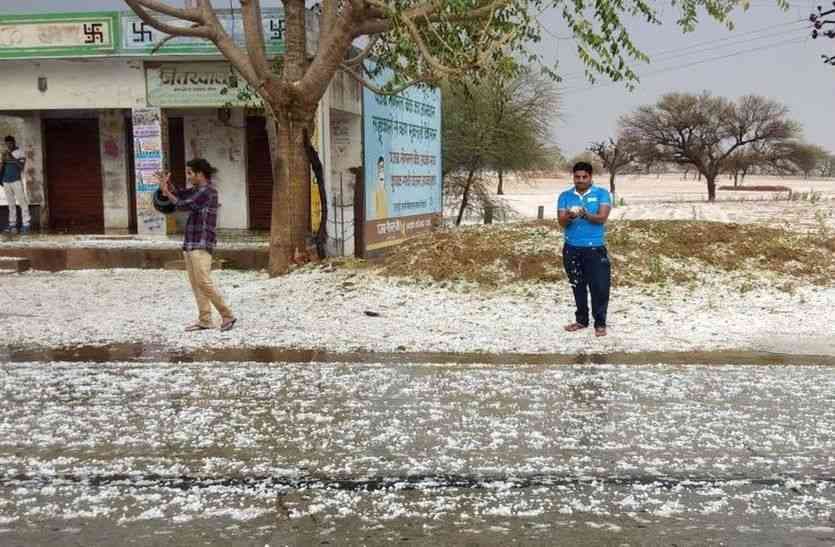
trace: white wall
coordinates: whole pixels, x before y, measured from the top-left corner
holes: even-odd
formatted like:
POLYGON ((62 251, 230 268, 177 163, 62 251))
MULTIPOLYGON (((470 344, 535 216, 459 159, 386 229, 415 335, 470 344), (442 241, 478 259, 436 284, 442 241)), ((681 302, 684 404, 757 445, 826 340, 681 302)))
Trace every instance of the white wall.
POLYGON ((335 75, 329 87, 329 92, 328 97, 331 108, 355 114, 362 114, 362 86, 355 80, 340 70, 335 75))
POLYGON ((0 110, 12 110, 126 108, 145 106, 145 81, 141 61, 96 58, 92 59, 58 60, 3 60, 2 65, 2 92, 0 96, 0 110), (44 93, 38 90, 38 77, 47 77, 47 89, 44 93))
POLYGON ((184 122, 185 148, 186 161, 198 157, 206 158, 219 171, 215 176, 221 206, 219 210, 218 227, 229 229, 246 229, 248 225, 248 204, 246 182, 246 160, 245 149, 246 143, 245 122, 242 109, 232 109, 231 119, 225 124, 218 119, 217 109, 181 110, 184 122))
POLYGON ((106 110, 99 113, 100 152, 102 171, 104 218, 105 231, 123 231, 129 229, 129 202, 127 160, 125 141, 125 126, 123 110, 106 110))
POLYGON ((354 254, 354 198, 356 182, 354 174, 348 170, 353 167, 362 167, 361 155, 362 151, 361 135, 362 127, 360 115, 339 110, 331 109, 329 113, 329 141, 330 163, 328 191, 329 215, 328 225, 329 243, 328 252, 337 255, 341 254, 350 255, 354 254))

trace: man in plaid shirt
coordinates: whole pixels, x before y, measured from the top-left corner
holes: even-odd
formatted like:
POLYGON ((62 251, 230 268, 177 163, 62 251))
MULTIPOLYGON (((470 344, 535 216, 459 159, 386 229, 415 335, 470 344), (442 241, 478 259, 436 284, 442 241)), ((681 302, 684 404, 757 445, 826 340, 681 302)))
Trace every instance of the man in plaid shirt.
POLYGON ((191 187, 181 190, 171 188, 169 173, 160 183, 162 193, 180 210, 189 210, 183 246, 183 253, 190 283, 197 303, 199 313, 198 322, 185 328, 188 332, 212 329, 212 305, 218 310, 222 320, 220 330, 225 331, 232 329, 237 320, 212 281, 211 274, 212 253, 216 242, 216 231, 218 204, 218 192, 211 182, 212 176, 217 171, 206 159, 196 158, 187 163, 186 175, 191 187))

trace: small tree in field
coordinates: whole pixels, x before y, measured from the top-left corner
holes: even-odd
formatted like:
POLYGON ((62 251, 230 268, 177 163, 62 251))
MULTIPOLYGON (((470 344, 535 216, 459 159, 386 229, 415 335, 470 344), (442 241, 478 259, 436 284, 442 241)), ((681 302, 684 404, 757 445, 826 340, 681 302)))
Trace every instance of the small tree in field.
POLYGON ((603 141, 592 143, 587 150, 592 153, 600 159, 603 168, 609 172, 610 192, 614 200, 616 189, 615 181, 617 174, 634 165, 637 155, 637 151, 632 143, 629 143, 625 138, 620 138, 616 141, 611 138, 607 141, 603 141))
POLYGON ((486 187, 487 171, 493 171, 499 174, 498 194, 501 194, 503 175, 507 173, 519 173, 548 166, 552 151, 548 144, 551 117, 558 107, 553 82, 523 70, 519 73, 511 76, 494 74, 481 78, 463 78, 443 86, 443 159, 446 195, 460 205, 456 224, 460 224, 467 209, 492 207, 495 201, 486 187))
MULTIPOLYGON (((304 0, 282 0, 285 18, 284 53, 280 63, 272 63, 266 54, 260 0, 239 0, 243 24, 245 46, 239 46, 223 27, 211 0, 191 0, 186 8, 175 7, 165 0, 124 0, 145 23, 171 37, 186 36, 210 40, 230 62, 262 102, 268 118, 274 187, 273 191, 270 248, 270 273, 286 273, 294 255, 304 248, 310 224, 310 164, 305 149, 317 106, 337 71, 344 72, 377 92, 393 93, 419 83, 438 83, 466 75, 478 77, 493 71, 506 71, 521 63, 528 64, 541 58, 530 53, 526 46, 541 39, 541 26, 535 15, 549 8, 557 9, 572 34, 590 79, 596 73, 631 85, 638 79, 630 64, 648 59, 635 46, 625 26, 625 17, 637 15, 653 24, 658 23, 654 6, 647 0, 578 0, 571 2, 548 0, 322 0, 319 5, 319 44, 315 51, 307 51, 307 11, 304 0), (391 67, 396 77, 382 89, 372 84, 363 62, 372 57, 377 67, 391 67), (357 47, 363 48, 357 55, 352 55, 357 47)), ((693 30, 701 8, 717 21, 725 21, 737 3, 712 0, 675 0, 670 3, 678 10, 677 24, 685 30, 693 30)))
POLYGON ((804 143, 792 143, 789 147, 787 158, 804 177, 808 179, 810 175, 816 171, 821 163, 825 162, 828 157, 827 151, 821 147, 816 145, 804 143))
POLYGON ((748 173, 754 168, 760 166, 771 165, 768 155, 753 146, 749 148, 736 150, 727 158, 725 171, 728 175, 732 176, 734 181, 734 187, 738 187, 740 183, 744 184, 744 180, 748 173))
POLYGON ((773 146, 792 141, 799 133, 799 125, 787 119, 787 108, 775 101, 756 95, 743 96, 735 102, 706 92, 699 95, 672 93, 665 95, 654 105, 642 106, 633 113, 622 117, 620 123, 624 135, 637 144, 644 154, 653 154, 651 158, 681 165, 691 164, 706 178, 709 202, 716 199, 716 180, 720 173, 726 172, 734 153, 756 144, 763 147, 773 146))
POLYGON ((835 154, 828 153, 825 159, 819 164, 818 169, 818 175, 825 178, 830 178, 835 177, 835 154))
POLYGON ((492 91, 493 96, 491 113, 496 125, 495 142, 491 154, 490 165, 498 177, 497 195, 502 195, 504 177, 506 173, 522 174, 528 171, 542 169, 552 164, 552 150, 549 142, 552 125, 558 118, 558 100, 554 82, 529 70, 524 70, 513 78, 488 78, 492 80, 498 80, 492 91))

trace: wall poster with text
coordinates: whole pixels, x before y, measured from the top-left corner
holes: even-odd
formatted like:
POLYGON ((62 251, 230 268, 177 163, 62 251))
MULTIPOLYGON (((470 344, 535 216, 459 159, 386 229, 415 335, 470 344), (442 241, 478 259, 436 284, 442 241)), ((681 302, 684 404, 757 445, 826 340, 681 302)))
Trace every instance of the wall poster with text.
MULTIPOLYGON (((435 222, 440 221, 442 211, 441 90, 425 87, 411 87, 397 95, 389 96, 376 94, 365 87, 363 91, 363 165, 366 215, 364 231, 366 250, 372 251, 395 245, 416 234, 430 230, 435 222)), ((390 71, 384 71, 375 82, 382 87, 391 76, 390 71)))
POLYGON ((157 175, 164 168, 162 135, 164 124, 161 108, 137 108, 132 111, 136 192, 137 230, 139 234, 166 234, 166 216, 153 209, 153 194, 159 187, 159 181, 157 175))

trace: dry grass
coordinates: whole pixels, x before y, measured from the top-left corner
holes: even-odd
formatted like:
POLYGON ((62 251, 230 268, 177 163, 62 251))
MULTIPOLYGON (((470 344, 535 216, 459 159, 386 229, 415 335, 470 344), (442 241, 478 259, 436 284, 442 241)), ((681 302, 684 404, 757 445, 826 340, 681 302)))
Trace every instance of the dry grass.
MULTIPOLYGON (((613 285, 618 286, 650 285, 670 283, 683 284, 697 281, 701 273, 719 271, 747 275, 770 273, 786 274, 809 283, 828 284, 835 273, 835 238, 825 234, 797 234, 780 228, 698 221, 640 221, 612 221, 609 226, 608 247, 613 266, 613 285)), ((379 271, 385 275, 446 281, 467 281, 488 288, 523 282, 555 282, 565 279, 561 257, 562 233, 555 221, 534 222, 476 227, 441 231, 414 239, 395 250, 380 264, 379 271)))

